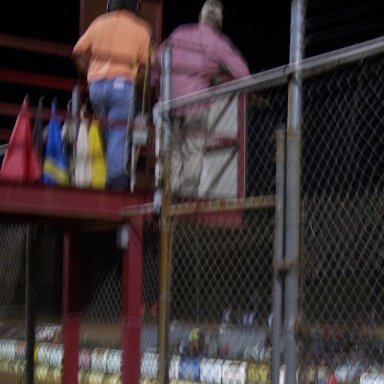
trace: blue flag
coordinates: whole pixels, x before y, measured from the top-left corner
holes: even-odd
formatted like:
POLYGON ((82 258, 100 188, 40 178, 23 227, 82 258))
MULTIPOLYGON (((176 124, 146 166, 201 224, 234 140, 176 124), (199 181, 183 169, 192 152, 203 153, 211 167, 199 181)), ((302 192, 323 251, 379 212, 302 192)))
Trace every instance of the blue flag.
POLYGON ((51 117, 49 122, 47 139, 45 155, 43 165, 42 183, 50 185, 69 185, 69 179, 68 160, 65 154, 61 137, 60 128, 60 122, 56 114, 56 101, 53 101, 51 108, 51 117))

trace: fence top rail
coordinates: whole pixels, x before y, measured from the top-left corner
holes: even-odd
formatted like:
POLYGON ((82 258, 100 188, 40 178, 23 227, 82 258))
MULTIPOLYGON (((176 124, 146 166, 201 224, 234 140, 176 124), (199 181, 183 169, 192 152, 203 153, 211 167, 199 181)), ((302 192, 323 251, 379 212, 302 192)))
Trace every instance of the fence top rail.
POLYGON ((340 66, 349 64, 366 59, 384 52, 384 36, 350 46, 308 58, 301 61, 289 63, 278 67, 255 74, 201 91, 159 103, 159 110, 161 114, 166 114, 171 110, 187 106, 195 103, 209 100, 213 98, 218 98, 233 93, 257 91, 281 85, 287 82, 289 77, 294 73, 301 72, 304 79, 331 70, 340 66))

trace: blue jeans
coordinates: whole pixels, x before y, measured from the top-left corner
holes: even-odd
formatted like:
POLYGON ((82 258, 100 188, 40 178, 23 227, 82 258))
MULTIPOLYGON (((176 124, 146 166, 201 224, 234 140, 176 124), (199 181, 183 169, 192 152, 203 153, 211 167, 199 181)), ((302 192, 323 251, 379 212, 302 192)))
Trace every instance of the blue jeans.
POLYGON ((127 190, 129 186, 129 175, 127 171, 129 162, 129 157, 130 139, 131 133, 128 129, 128 118, 131 122, 134 119, 135 107, 134 86, 132 82, 122 77, 108 79, 91 82, 89 86, 89 95, 92 106, 95 113, 100 120, 103 130, 106 146, 107 177, 106 184, 106 188, 120 191, 127 190))

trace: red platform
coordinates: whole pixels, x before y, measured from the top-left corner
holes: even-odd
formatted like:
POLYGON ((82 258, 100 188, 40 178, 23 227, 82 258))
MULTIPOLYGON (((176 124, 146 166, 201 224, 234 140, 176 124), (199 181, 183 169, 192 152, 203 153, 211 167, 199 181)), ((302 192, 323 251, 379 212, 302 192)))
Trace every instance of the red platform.
POLYGON ((123 217, 122 212, 128 208, 145 204, 150 203, 152 198, 152 194, 120 192, 53 186, 46 186, 41 184, 23 183, 19 183, 4 181, 0 181, 0 213, 5 214, 45 217, 55 219, 67 219, 85 221, 108 223, 121 223, 127 221, 127 217, 123 217))
MULTIPOLYGON (((37 220, 45 219, 60 222, 64 226, 63 259, 63 343, 66 353, 63 360, 62 377, 62 383, 76 383, 79 369, 78 363, 80 326, 80 287, 80 271, 81 257, 79 243, 79 237, 81 229, 84 225, 89 229, 103 228, 107 225, 117 226, 121 223, 129 223, 128 230, 129 241, 122 259, 121 347, 124 352, 122 359, 121 374, 123 384, 138 383, 140 376, 140 345, 141 323, 140 311, 141 301, 141 286, 143 247, 142 237, 144 216, 140 214, 128 216, 122 213, 128 209, 132 212, 151 201, 152 195, 144 193, 134 193, 84 189, 69 187, 48 186, 40 184, 0 181, 0 214, 35 218, 37 220)), ((27 292, 32 288, 27 283, 27 292)), ((33 311, 30 306, 26 311, 33 311)), ((28 372, 33 368, 29 367, 28 372)))

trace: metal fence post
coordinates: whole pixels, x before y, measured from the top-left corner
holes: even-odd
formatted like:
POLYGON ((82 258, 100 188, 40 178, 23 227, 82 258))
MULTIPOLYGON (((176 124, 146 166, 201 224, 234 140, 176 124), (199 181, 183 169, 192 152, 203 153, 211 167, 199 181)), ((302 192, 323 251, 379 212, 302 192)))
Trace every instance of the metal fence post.
POLYGON ((63 258, 62 297, 63 345, 65 353, 63 357, 62 380, 63 383, 76 382, 78 375, 79 366, 78 361, 80 342, 80 314, 81 264, 80 236, 76 228, 68 227, 64 230, 63 247, 63 258))
POLYGON ((286 366, 286 384, 296 384, 297 358, 296 327, 298 311, 299 287, 299 262, 300 240, 300 206, 301 184, 300 176, 301 170, 301 134, 302 112, 302 75, 300 67, 303 56, 304 12, 304 0, 292 0, 291 13, 290 64, 293 68, 293 74, 289 81, 288 96, 287 151, 286 205, 285 252, 285 263, 287 270, 285 281, 285 333, 284 337, 285 349, 284 358, 286 366))
POLYGON ((162 81, 160 113, 161 113, 161 125, 163 141, 161 151, 161 157, 164 162, 162 180, 163 189, 161 219, 160 281, 159 324, 159 382, 162 384, 168 383, 169 379, 168 370, 169 346, 169 290, 170 278, 169 274, 170 264, 169 254, 170 246, 170 217, 169 213, 170 195, 170 128, 169 109, 163 107, 162 103, 169 101, 171 98, 171 47, 168 46, 163 53, 162 58, 162 81))
POLYGON ((33 384, 34 380, 34 360, 35 338, 35 327, 36 307, 35 302, 36 286, 35 282, 36 278, 36 249, 35 251, 36 243, 36 237, 35 226, 33 222, 29 221, 27 225, 26 232, 26 288, 25 292, 26 302, 26 373, 26 384, 33 384))
POLYGON ((143 218, 139 217, 129 223, 128 236, 128 248, 124 251, 123 260, 122 293, 122 339, 121 343, 123 353, 122 357, 121 384, 140 383, 140 372, 141 356, 140 351, 141 329, 140 306, 142 295, 142 269, 143 247, 143 218))
POLYGON ((71 114, 73 124, 72 125, 72 132, 71 132, 73 140, 75 141, 77 136, 79 121, 80 100, 80 89, 79 85, 75 85, 73 88, 72 93, 71 114))
POLYGON ((284 243, 284 233, 285 185, 285 160, 286 130, 284 126, 276 129, 276 196, 275 215, 276 221, 275 225, 274 266, 274 278, 273 301, 272 343, 273 347, 272 354, 272 384, 278 384, 281 361, 281 348, 282 342, 281 338, 282 332, 282 311, 283 289, 283 281, 281 275, 280 266, 283 259, 284 243))

